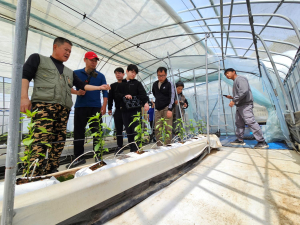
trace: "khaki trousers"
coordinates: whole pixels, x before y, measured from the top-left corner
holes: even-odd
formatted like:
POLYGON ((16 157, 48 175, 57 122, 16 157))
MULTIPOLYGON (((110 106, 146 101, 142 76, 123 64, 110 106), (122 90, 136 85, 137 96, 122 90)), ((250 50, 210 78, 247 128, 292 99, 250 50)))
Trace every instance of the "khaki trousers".
MULTIPOLYGON (((163 118, 167 119, 167 124, 171 126, 172 126, 173 119, 173 115, 171 118, 167 118, 168 107, 165 108, 161 110, 156 110, 155 108, 155 124, 154 128, 155 128, 155 133, 156 141, 162 141, 157 143, 157 146, 162 146, 163 140, 161 140, 161 136, 159 132, 159 128, 161 127, 156 128, 158 126, 156 125, 161 125, 160 119, 163 118)), ((171 143, 172 135, 172 128, 168 127, 167 126, 166 131, 170 131, 169 136, 169 138, 166 138, 165 142, 166 144, 170 144, 171 143)))

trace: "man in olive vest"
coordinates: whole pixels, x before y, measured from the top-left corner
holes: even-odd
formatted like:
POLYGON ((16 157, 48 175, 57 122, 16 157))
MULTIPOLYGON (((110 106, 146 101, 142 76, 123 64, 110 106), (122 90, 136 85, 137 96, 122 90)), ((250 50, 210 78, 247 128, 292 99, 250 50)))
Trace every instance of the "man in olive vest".
POLYGON ((56 172, 59 165, 59 158, 64 147, 66 136, 66 128, 70 111, 72 106, 71 89, 74 86, 79 89, 88 91, 99 90, 110 90, 109 85, 105 85, 97 86, 87 85, 78 78, 72 70, 62 64, 68 60, 71 52, 72 44, 69 40, 59 37, 54 40, 53 47, 53 51, 52 56, 48 57, 37 54, 32 54, 27 60, 23 67, 21 102, 20 111, 25 112, 32 109, 33 111, 37 110, 39 112, 34 116, 35 126, 33 148, 34 151, 30 160, 32 162, 39 157, 39 164, 34 173, 35 176, 56 172), (34 85, 30 102, 28 95, 29 82, 34 78, 34 85), (47 134, 41 132, 40 127, 44 127, 48 132, 47 134), (46 146, 45 143, 51 143, 51 147, 46 146))

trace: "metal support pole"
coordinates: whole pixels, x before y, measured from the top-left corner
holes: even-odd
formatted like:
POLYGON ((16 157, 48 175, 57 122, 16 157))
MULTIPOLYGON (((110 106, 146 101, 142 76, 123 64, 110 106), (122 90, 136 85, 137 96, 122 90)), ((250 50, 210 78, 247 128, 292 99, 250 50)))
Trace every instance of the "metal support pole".
POLYGON ((294 73, 290 76, 292 76, 294 83, 294 88, 296 89, 297 95, 297 99, 295 99, 296 102, 298 106, 297 105, 297 110, 295 111, 299 111, 300 109, 300 105, 299 107, 300 101, 300 94, 298 86, 295 78, 295 74, 294 73))
POLYGON ((2 210, 1 225, 8 225, 12 224, 13 220, 13 214, 15 186, 16 173, 16 169, 18 154, 18 144, 19 140, 15 137, 18 137, 19 125, 20 100, 21 94, 22 73, 23 65, 25 60, 26 42, 27 33, 26 28, 27 1, 23 0, 24 1, 18 1, 17 5, 16 18, 15 29, 14 48, 12 73, 11 86, 12 91, 10 97, 10 107, 9 120, 7 148, 6 167, 5 173, 4 194, 2 210))
POLYGON ((150 77, 150 93, 152 93, 152 87, 151 89, 152 85, 152 74, 150 77))
POLYGON ((287 108, 291 116, 291 117, 293 124, 295 124, 295 120, 294 113, 293 113, 290 101, 287 96, 282 82, 280 77, 276 66, 272 56, 269 51, 268 47, 265 43, 264 40, 259 36, 261 35, 256 34, 256 35, 260 40, 263 46, 264 47, 269 58, 273 69, 277 79, 279 85, 285 100, 287 108))
POLYGON ((4 121, 5 113, 5 89, 4 76, 3 79, 3 112, 2 127, 2 136, 4 133, 4 125, 5 119, 4 121))
POLYGON ((223 28, 224 30, 223 23, 223 0, 220 0, 220 18, 221 34, 221 50, 222 58, 223 66, 225 69, 224 58, 223 39, 223 28))
POLYGON ((253 23, 254 25, 254 20, 252 14, 250 0, 246 0, 247 7, 249 18, 249 23, 251 28, 253 40, 253 43, 255 47, 256 56, 257 60, 258 70, 259 68, 260 78, 262 75, 260 66, 259 57, 259 56, 257 44, 257 40, 255 36, 255 29, 253 23))
POLYGON ((292 106, 294 111, 295 111, 295 107, 294 103, 293 99, 294 101, 293 92, 291 90, 290 83, 289 85, 289 80, 287 80, 286 85, 287 85, 288 93, 290 97, 292 106))
POLYGON ((218 69, 219 69, 218 74, 218 82, 219 86, 218 91, 218 131, 221 136, 220 127, 220 97, 221 87, 220 72, 220 63, 221 63, 219 60, 218 69))
POLYGON ((296 102, 296 97, 294 93, 294 88, 292 87, 292 83, 290 78, 289 81, 290 85, 289 83, 290 89, 289 89, 291 97, 291 98, 293 101, 294 111, 296 112, 298 107, 297 100, 296 102))
POLYGON ((206 104, 207 110, 206 108, 207 118, 207 134, 208 148, 209 154, 211 150, 210 147, 210 138, 209 133, 210 129, 209 120, 209 104, 208 87, 208 56, 207 49, 208 51, 207 46, 207 39, 209 36, 209 34, 205 34, 205 56, 206 72, 206 104))
POLYGON ((196 86, 196 85, 195 70, 193 70, 194 85, 194 90, 195 94, 194 92, 195 98, 195 102, 196 110, 197 120, 199 120, 198 107, 197 95, 196 86))
MULTIPOLYGON (((170 71, 171 79, 170 77, 171 81, 173 77, 173 83, 175 91, 176 98, 178 101, 180 116, 183 122, 183 127, 185 130, 185 125, 183 116, 182 115, 180 107, 179 100, 176 88, 175 80, 172 68, 170 57, 169 52, 167 52, 169 63, 170 67, 170 71)), ((176 104, 175 106, 175 111, 176 109, 176 104)))
MULTIPOLYGON (((222 100, 222 104, 223 110, 224 120, 225 126, 226 138, 228 136, 227 125, 226 117, 224 104, 224 100, 225 99, 221 98, 222 100)), ((221 90, 220 90, 221 92, 221 96, 223 96, 223 93, 221 85, 221 81, 220 79, 220 84, 221 90)))

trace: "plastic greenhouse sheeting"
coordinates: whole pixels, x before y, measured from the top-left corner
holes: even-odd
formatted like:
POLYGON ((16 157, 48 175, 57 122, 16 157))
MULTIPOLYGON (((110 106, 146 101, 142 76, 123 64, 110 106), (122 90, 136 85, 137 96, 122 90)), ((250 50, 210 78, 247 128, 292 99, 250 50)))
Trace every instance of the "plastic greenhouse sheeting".
MULTIPOLYGON (((170 53, 175 82, 180 79, 184 82, 187 88, 185 92, 190 101, 194 101, 194 88, 193 69, 196 77, 198 113, 203 119, 206 114, 205 103, 205 53, 208 53, 209 96, 210 100, 209 111, 212 125, 216 125, 218 114, 218 82, 219 60, 221 65, 222 90, 225 94, 231 92, 232 83, 223 76, 224 69, 231 67, 235 68, 239 74, 248 78, 253 92, 255 104, 265 107, 268 112, 267 123, 264 134, 268 140, 289 140, 289 132, 283 115, 290 112, 286 110, 286 104, 272 65, 264 47, 258 38, 257 42, 260 70, 257 62, 246 1, 242 0, 238 1, 224 0, 222 11, 219 0, 133 0, 129 1, 119 0, 106 1, 96 0, 83 1, 77 0, 33 0, 31 6, 26 58, 33 53, 39 53, 46 56, 52 54, 52 44, 55 37, 60 36, 70 39, 73 43, 72 53, 66 65, 74 70, 84 67, 83 57, 86 51, 95 51, 101 59, 97 69, 105 75, 109 84, 115 82, 114 69, 119 66, 125 68, 129 63, 138 64, 140 71, 138 77, 143 83, 151 98, 151 84, 157 80, 156 69, 160 66, 171 68, 166 54, 170 53), (211 33, 207 41, 208 47, 206 52, 204 38, 206 32, 211 33), (226 31, 222 35, 221 30, 226 31), (222 49, 224 56, 222 60, 222 49)), ((298 15, 300 10, 300 0, 284 1, 276 0, 270 1, 252 0, 250 4, 254 22, 254 30, 266 43, 282 81, 288 72, 300 43, 299 36, 300 19, 298 15)), ((2 77, 11 77, 12 69, 12 59, 16 5, 17 0, 0 0, 0 69, 2 77)), ((234 132, 234 115, 224 98, 224 118, 222 102, 220 122, 230 131, 234 132)), ((294 110, 300 110, 300 100, 292 83, 293 95, 289 96, 293 101, 298 101, 299 105, 294 104, 294 110)), ((189 116, 193 115, 195 104, 191 104, 189 116)), ((288 95, 288 87, 285 86, 288 95)))

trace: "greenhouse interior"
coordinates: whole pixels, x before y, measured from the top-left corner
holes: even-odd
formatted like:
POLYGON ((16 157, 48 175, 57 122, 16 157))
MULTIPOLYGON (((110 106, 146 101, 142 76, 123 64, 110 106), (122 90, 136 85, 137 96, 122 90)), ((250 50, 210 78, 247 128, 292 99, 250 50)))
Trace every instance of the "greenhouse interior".
POLYGON ((210 224, 300 224, 300 18, 300 0, 88 0, 0 0, 0 190, 1 224, 123 224, 210 224), (98 103, 90 104, 94 95, 98 103), (82 127, 80 136, 78 132, 80 122, 82 127))

